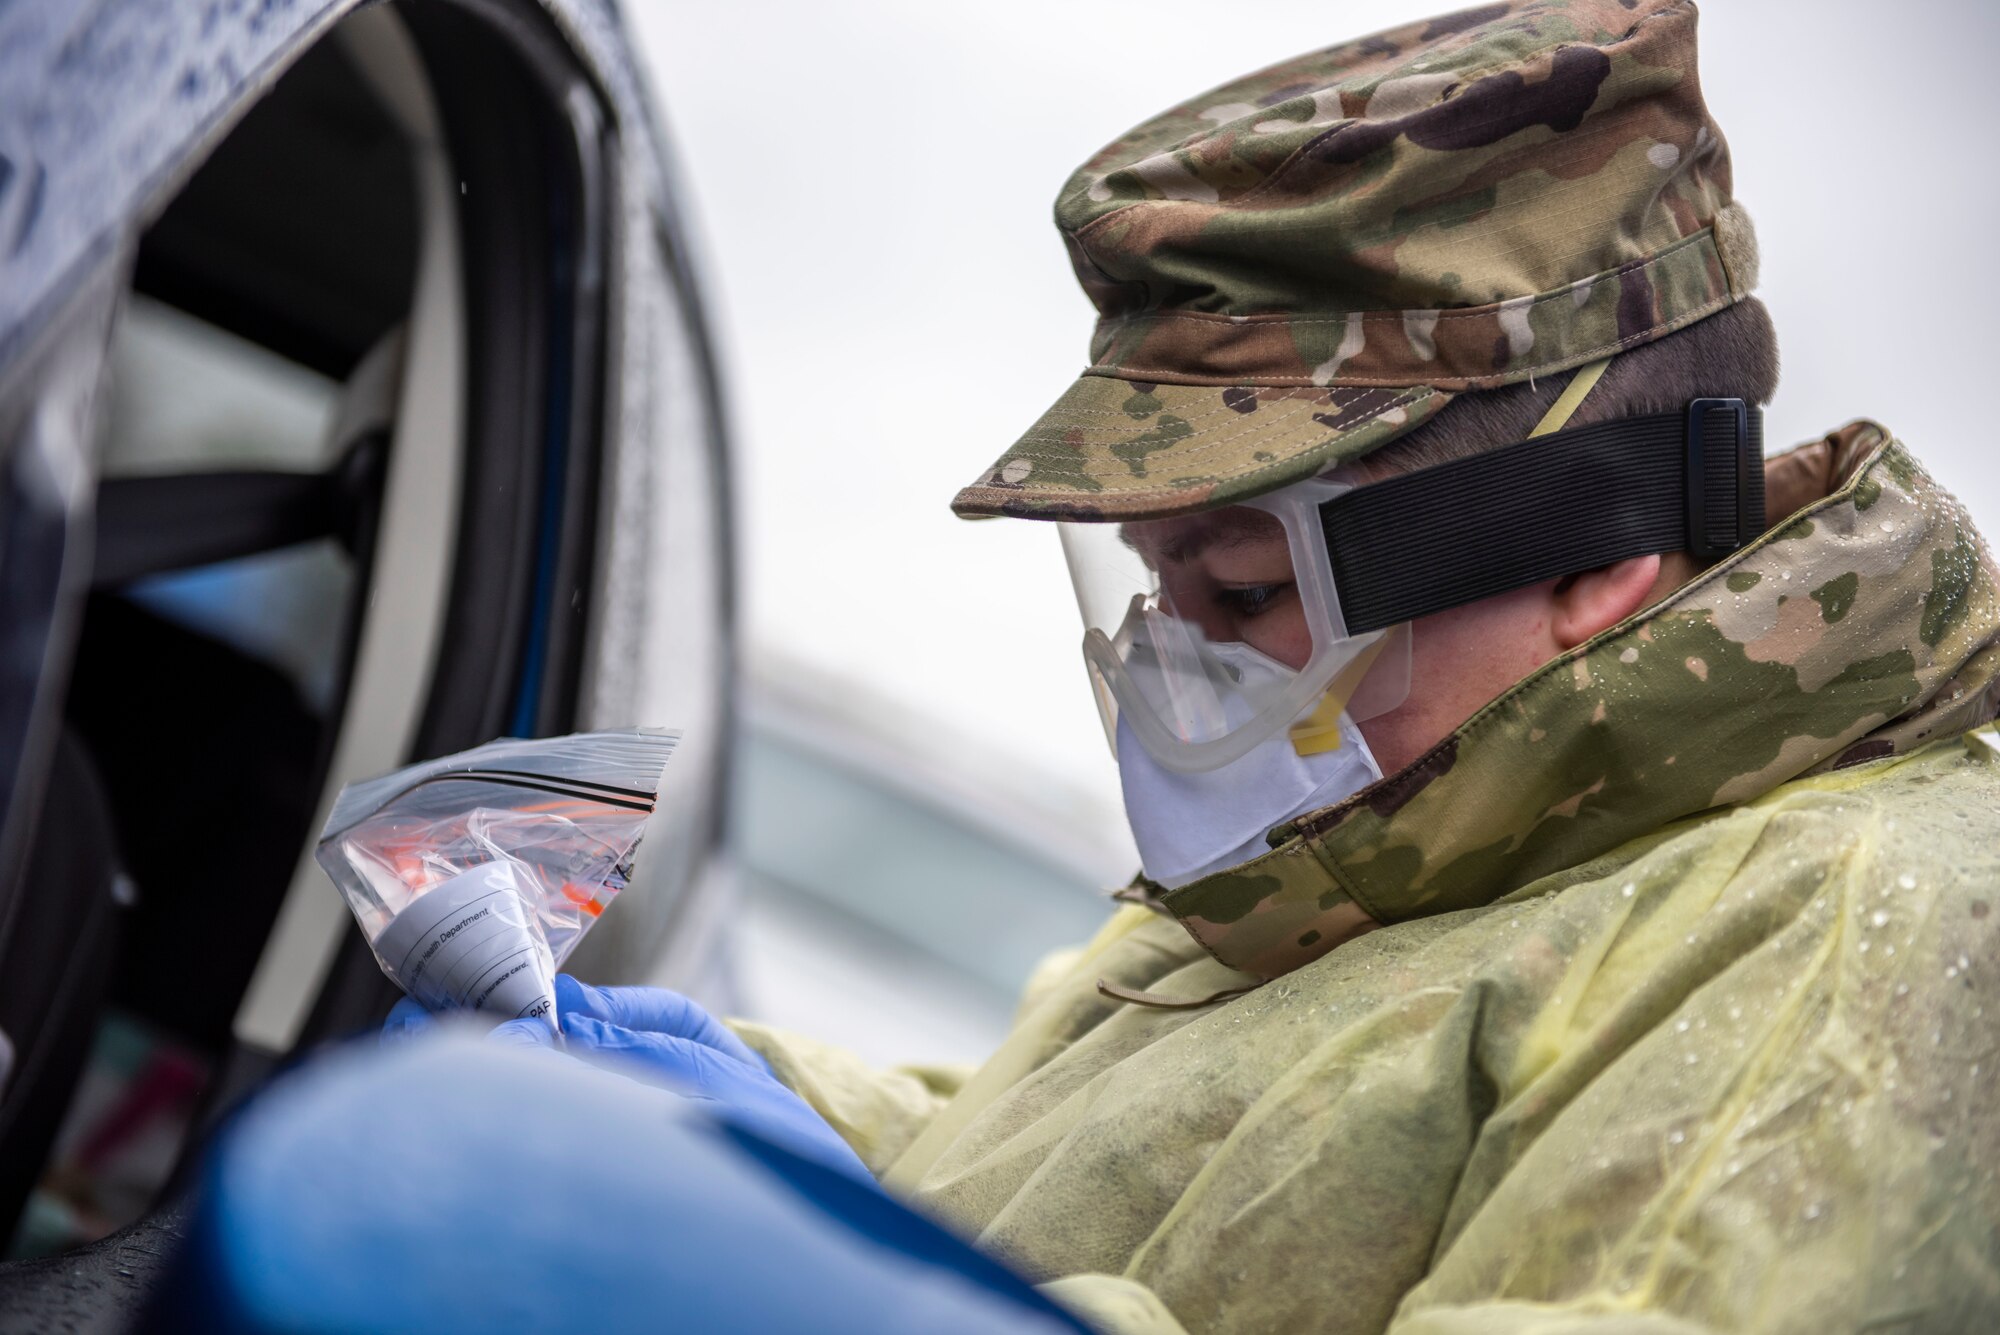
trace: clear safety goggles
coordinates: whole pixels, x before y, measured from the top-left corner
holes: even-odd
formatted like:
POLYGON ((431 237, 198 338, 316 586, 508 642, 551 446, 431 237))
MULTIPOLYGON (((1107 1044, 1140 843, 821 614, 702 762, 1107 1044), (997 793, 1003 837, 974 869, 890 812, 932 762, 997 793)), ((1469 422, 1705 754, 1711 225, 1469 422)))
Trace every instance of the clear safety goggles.
POLYGON ((1122 727, 1164 768, 1183 773, 1205 772, 1229 764, 1283 731, 1301 756, 1339 747, 1341 715, 1359 722, 1401 705, 1409 687, 1410 628, 1407 623, 1354 635, 1345 628, 1320 507, 1355 488, 1337 476, 1308 480, 1234 506, 1150 522, 1058 524, 1086 629, 1082 649, 1113 753, 1122 727))

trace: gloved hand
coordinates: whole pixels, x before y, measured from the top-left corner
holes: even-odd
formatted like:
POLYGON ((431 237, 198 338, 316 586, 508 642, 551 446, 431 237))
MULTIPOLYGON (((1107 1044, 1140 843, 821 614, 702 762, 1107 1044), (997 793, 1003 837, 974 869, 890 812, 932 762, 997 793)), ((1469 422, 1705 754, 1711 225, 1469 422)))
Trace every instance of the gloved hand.
MULTIPOLYGON (((711 1111, 805 1157, 872 1185, 873 1177, 845 1141, 813 1109, 773 1077, 768 1064, 722 1024, 685 996, 662 989, 639 987, 597 988, 565 975, 557 975, 556 1000, 567 1052, 700 1102, 713 1104, 711 1111)), ((497 1026, 492 1037, 499 1042, 546 1045, 552 1041, 544 1021, 519 1019, 497 1026)))
MULTIPOLYGON (((697 1004, 670 990, 640 987, 597 988, 560 973, 556 981, 556 999, 566 1052, 668 1090, 684 1098, 713 1105, 711 1111, 824 1166, 873 1185, 873 1177, 845 1141, 812 1108, 778 1081, 764 1060, 697 1004)), ((393 1044, 414 1037, 436 1025, 436 1018, 408 997, 398 1001, 383 1026, 382 1041, 393 1044)), ((544 1019, 506 1021, 491 1030, 490 1041, 510 1046, 554 1047, 555 1039, 544 1019)))
MULTIPOLYGON (((406 995, 396 1002, 383 1024, 379 1040, 385 1045, 393 1045, 416 1037, 437 1027, 438 1017, 406 995)), ((491 1040, 507 1046, 552 1047, 554 1040, 547 1023, 541 1020, 525 1021, 508 1022, 495 1027, 489 1036, 491 1040)))

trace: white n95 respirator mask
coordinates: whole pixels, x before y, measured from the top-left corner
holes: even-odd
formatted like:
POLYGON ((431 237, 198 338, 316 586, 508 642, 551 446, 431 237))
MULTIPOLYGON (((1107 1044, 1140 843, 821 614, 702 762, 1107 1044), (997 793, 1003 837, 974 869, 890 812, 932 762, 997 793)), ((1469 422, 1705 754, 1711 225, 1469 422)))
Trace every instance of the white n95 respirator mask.
POLYGON ((1147 876, 1169 890, 1248 861, 1269 851, 1265 836, 1273 826, 1340 801, 1383 776, 1354 722, 1343 715, 1338 722, 1340 746, 1301 754, 1283 733, 1266 739, 1236 760, 1209 771, 1179 773, 1161 766, 1136 741, 1129 725, 1118 724, 1117 747, 1122 791, 1128 818, 1147 876))

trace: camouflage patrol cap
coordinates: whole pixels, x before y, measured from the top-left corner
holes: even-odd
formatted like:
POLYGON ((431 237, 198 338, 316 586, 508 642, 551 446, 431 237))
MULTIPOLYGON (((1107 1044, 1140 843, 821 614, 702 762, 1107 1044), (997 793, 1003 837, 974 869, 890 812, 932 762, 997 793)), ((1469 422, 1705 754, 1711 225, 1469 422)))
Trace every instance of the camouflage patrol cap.
POLYGON ((952 504, 960 515, 1108 521, 1154 518, 1244 500, 1365 455, 1428 419, 1456 394, 1564 371, 1673 332, 1747 295, 1755 281, 1756 247, 1747 216, 1733 203, 1727 148, 1703 101, 1696 70, 1696 8, 1689 0, 1511 0, 1401 27, 1306 55, 1226 85, 1148 121, 1101 150, 1065 183, 1054 212, 1079 279, 1100 312, 1088 369, 1048 413, 952 504))

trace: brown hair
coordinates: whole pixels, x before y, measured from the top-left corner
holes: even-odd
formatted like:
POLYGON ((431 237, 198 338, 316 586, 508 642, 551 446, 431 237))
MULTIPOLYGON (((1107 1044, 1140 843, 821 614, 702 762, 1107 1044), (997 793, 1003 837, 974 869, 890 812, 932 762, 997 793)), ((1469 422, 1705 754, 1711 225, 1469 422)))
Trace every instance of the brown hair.
MULTIPOLYGON (((1618 355, 1566 425, 1581 426, 1611 418, 1677 410, 1696 397, 1739 397, 1757 406, 1770 402, 1780 377, 1777 341, 1768 310, 1758 299, 1748 298, 1681 330, 1618 355)), ((1426 423, 1362 460, 1366 471, 1377 478, 1424 469, 1475 455, 1525 438, 1565 388, 1573 372, 1490 390, 1461 394, 1426 423)))

